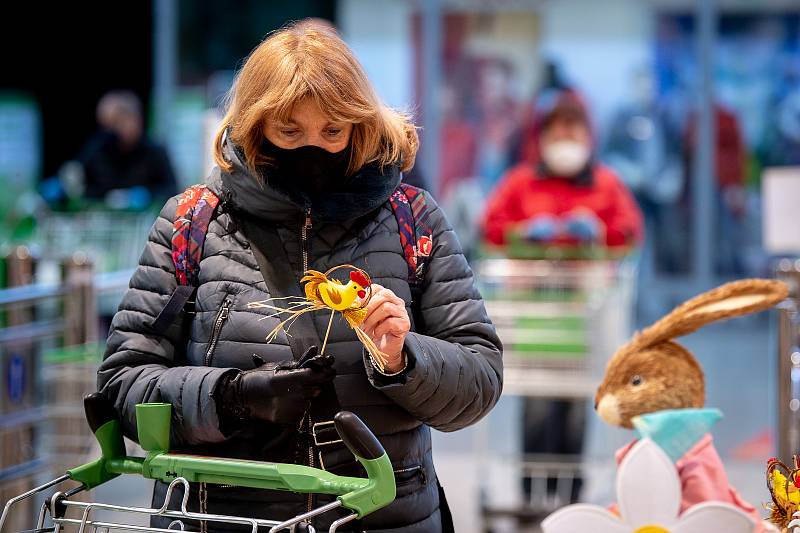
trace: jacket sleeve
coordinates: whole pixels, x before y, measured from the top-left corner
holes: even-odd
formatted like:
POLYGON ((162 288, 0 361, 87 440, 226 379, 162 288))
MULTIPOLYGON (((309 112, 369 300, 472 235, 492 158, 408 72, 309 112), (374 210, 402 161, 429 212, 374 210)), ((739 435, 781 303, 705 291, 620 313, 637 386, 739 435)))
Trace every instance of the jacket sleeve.
POLYGON ((162 336, 151 329, 152 322, 166 304, 177 285, 171 251, 171 235, 178 199, 173 198, 168 201, 154 224, 136 270, 112 322, 104 358, 98 372, 98 389, 111 400, 120 416, 125 435, 136 440, 135 404, 146 402, 165 402, 173 405, 171 442, 175 445, 221 442, 226 439, 219 430, 219 422, 215 402, 211 396, 223 376, 236 370, 181 365, 184 340, 181 333, 182 315, 162 336))
POLYGON ((388 383, 367 363, 367 374, 372 384, 384 392, 395 402, 421 421, 441 431, 454 431, 475 423, 495 405, 502 391, 502 346, 486 311, 480 294, 474 285, 473 274, 462 252, 457 236, 428 194, 428 203, 432 209, 430 218, 433 236, 433 250, 428 262, 420 304, 422 333, 411 332, 406 336, 405 349, 408 365, 401 378, 388 383))
POLYGON ((610 212, 606 222, 606 241, 608 246, 619 246, 638 245, 643 239, 643 221, 641 211, 631 193, 618 177, 609 168, 609 196, 610 212))
POLYGON ((502 178, 497 187, 492 193, 488 200, 484 215, 483 228, 486 241, 496 245, 504 245, 507 231, 515 224, 524 220, 525 216, 521 209, 519 180, 513 169, 502 178))

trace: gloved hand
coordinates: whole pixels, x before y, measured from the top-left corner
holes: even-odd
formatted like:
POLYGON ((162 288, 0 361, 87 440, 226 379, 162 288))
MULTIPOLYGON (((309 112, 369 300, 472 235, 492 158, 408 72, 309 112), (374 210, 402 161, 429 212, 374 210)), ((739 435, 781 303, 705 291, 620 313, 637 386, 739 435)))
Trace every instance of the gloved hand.
POLYGON ((299 360, 274 363, 265 363, 253 370, 241 371, 221 384, 219 394, 216 395, 218 411, 222 416, 230 416, 240 420, 255 419, 285 425, 298 425, 308 409, 312 398, 320 394, 323 385, 332 381, 336 374, 333 364, 335 358, 327 355, 323 356, 317 355, 317 346, 311 346, 299 360))
POLYGON ((564 218, 564 230, 567 235, 583 243, 594 242, 598 240, 601 235, 602 223, 594 213, 587 211, 577 211, 571 213, 564 218))
POLYGON ((149 190, 143 186, 133 186, 128 191, 128 209, 132 209, 138 211, 146 209, 150 204, 152 200, 152 196, 149 190))
POLYGON ((533 241, 545 242, 554 240, 558 233, 558 222, 556 218, 551 215, 545 214, 536 217, 525 223, 522 230, 522 234, 525 239, 533 241))

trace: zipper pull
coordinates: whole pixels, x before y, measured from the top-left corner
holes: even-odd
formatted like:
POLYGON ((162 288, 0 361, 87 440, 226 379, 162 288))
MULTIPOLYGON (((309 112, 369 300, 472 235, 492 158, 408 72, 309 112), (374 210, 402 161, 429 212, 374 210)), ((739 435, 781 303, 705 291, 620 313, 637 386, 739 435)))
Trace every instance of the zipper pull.
POLYGON ((228 296, 224 301, 221 309, 219 317, 220 321, 224 321, 228 318, 230 310, 232 303, 232 299, 228 296))
POLYGON ((302 272, 307 271, 309 266, 309 239, 312 226, 311 208, 307 206, 305 213, 305 222, 301 232, 302 264, 302 272))

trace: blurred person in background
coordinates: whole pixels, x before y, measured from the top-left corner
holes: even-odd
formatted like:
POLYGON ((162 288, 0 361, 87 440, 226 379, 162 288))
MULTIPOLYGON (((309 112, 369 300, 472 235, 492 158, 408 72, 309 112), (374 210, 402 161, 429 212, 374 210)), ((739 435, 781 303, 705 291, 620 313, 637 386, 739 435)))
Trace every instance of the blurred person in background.
POLYGON ((502 176, 513 162, 513 139, 519 127, 518 118, 520 106, 512 93, 512 83, 515 76, 514 67, 510 62, 501 58, 488 57, 477 60, 478 77, 477 106, 477 139, 475 159, 475 171, 480 181, 481 189, 486 193, 492 190, 502 176))
MULTIPOLYGON (((734 112, 717 103, 714 107, 713 123, 716 130, 714 152, 714 168, 716 172, 715 189, 716 193, 714 255, 716 272, 721 275, 740 276, 745 273, 741 253, 741 225, 746 215, 747 205, 745 179, 747 152, 738 118, 734 112)), ((684 152, 687 181, 682 200, 684 210, 688 214, 691 210, 693 190, 695 152, 697 145, 697 111, 692 111, 687 122, 684 138, 684 152)), ((688 261, 691 247, 687 247, 685 255, 688 261)))
MULTIPOLYGON (((452 228, 427 192, 417 191, 416 201, 425 202, 430 233, 423 284, 413 302, 408 263, 391 203, 403 172, 413 167, 418 146, 417 130, 408 117, 383 105, 351 50, 329 26, 302 21, 269 35, 249 56, 231 88, 229 105, 214 144, 215 167, 205 185, 220 201, 208 226, 190 324, 181 323, 185 310, 163 331, 152 325, 178 292, 171 242, 178 205, 189 203, 185 195, 169 200, 155 223, 138 268, 111 327, 105 357, 98 374, 98 387, 117 407, 126 435, 136 436, 135 405, 144 401, 173 403, 172 443, 177 452, 310 465, 342 475, 363 475, 362 468, 338 439, 319 443, 317 426, 329 423, 339 408, 357 413, 381 441, 396 470, 397 497, 389 506, 363 518, 356 531, 437 533, 453 531, 452 519, 434 468, 430 427, 451 432, 476 423, 496 404, 502 389, 502 348, 452 228), (288 294, 302 294, 299 280, 308 268, 320 271, 351 263, 367 269, 375 281, 362 327, 389 359, 384 369, 376 365, 344 320, 333 321, 325 355, 317 354, 329 315, 305 315, 292 324, 291 333, 266 344, 264 339, 279 320, 268 310, 260 311, 249 304, 288 294)), ((190 511, 284 520, 334 500, 330 497, 192 483, 188 499, 190 511)), ((327 513, 313 520, 318 531, 327 530, 336 513, 327 513)), ((163 502, 167 485, 156 482, 153 500, 163 502)), ((152 524, 168 527, 162 518, 152 524)))
POLYGON ((445 84, 440 93, 440 109, 442 117, 439 145, 442 149, 439 158, 439 172, 438 195, 441 201, 446 203, 451 195, 457 191, 464 181, 474 179, 474 173, 476 158, 476 151, 478 143, 476 129, 464 116, 462 97, 458 87, 453 84, 445 84))
POLYGON ((531 160, 524 160, 509 170, 489 198, 484 220, 485 239, 492 245, 506 245, 511 234, 526 240, 543 244, 566 245, 599 244, 614 249, 624 249, 638 244, 642 237, 643 228, 642 215, 631 194, 613 171, 596 160, 594 139, 587 109, 575 90, 545 90, 537 100, 534 112, 533 133, 526 140, 525 152, 532 154, 531 160))
MULTIPOLYGON (((510 169, 489 199, 484 221, 484 236, 492 245, 506 245, 509 237, 549 246, 599 245, 618 250, 630 248, 640 243, 643 231, 642 216, 632 196, 614 172, 597 161, 595 157, 596 148, 586 107, 575 91, 570 89, 551 89, 541 92, 534 111, 533 134, 526 139, 531 144, 523 149, 534 157, 510 169)), ((523 406, 523 451, 527 454, 577 455, 582 452, 586 419, 586 404, 582 401, 548 400, 526 397, 523 406)), ((572 486, 571 500, 577 501, 582 484, 579 478, 572 486)), ((523 477, 523 490, 529 494, 531 490, 531 480, 523 477)), ((547 491, 556 491, 558 482, 554 478, 549 480, 547 491)))
POLYGON ((103 201, 111 208, 136 209, 145 209, 155 202, 161 203, 178 192, 175 176, 166 150, 145 137, 141 103, 139 99, 132 91, 118 90, 106 93, 98 102, 97 113, 98 130, 81 151, 77 161, 83 166, 84 182, 84 195, 87 199, 103 201))
MULTIPOLYGON (((658 270, 674 271, 675 258, 673 252, 681 249, 681 242, 675 243, 681 216, 677 205, 684 186, 684 176, 680 129, 670 123, 657 97, 654 78, 649 67, 643 67, 633 71, 630 86, 630 93, 615 112, 609 128, 603 153, 603 160, 618 173, 623 182, 631 191, 644 214, 646 235, 639 263, 639 284, 643 287, 649 286, 655 278, 658 270)), ((663 311, 652 298, 642 297, 637 303, 638 316, 645 322, 654 321, 663 311)))
POLYGON ((451 224, 459 237, 465 256, 469 261, 478 250, 481 241, 479 231, 481 212, 479 207, 484 203, 485 195, 481 189, 481 180, 475 175, 478 141, 477 129, 465 116, 464 104, 465 96, 463 86, 455 83, 446 83, 439 94, 442 119, 440 134, 439 171, 438 196, 451 224))
POLYGON ((649 222, 652 218, 652 225, 657 228, 660 211, 677 201, 683 188, 683 174, 680 133, 667 120, 658 100, 653 77, 648 68, 641 68, 632 73, 631 94, 615 113, 609 129, 603 153, 603 160, 618 173, 624 184, 630 189, 649 222))

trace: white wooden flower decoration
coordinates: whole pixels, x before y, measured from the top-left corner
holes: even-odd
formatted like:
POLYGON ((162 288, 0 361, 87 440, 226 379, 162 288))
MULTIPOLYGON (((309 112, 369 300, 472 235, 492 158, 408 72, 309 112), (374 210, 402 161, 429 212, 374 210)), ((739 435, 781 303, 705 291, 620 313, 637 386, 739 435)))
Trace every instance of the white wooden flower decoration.
POLYGON ((789 533, 800 533, 800 511, 793 514, 794 521, 793 519, 788 525, 788 528, 791 528, 789 533))
POLYGON ((739 533, 753 533, 755 525, 751 518, 737 508, 721 502, 706 502, 692 507, 679 516, 681 497, 681 485, 675 466, 664 452, 651 439, 641 439, 628 453, 618 469, 616 487, 620 517, 599 506, 586 504, 576 504, 565 507, 552 514, 542 522, 543 533, 704 533, 712 532, 739 533))

